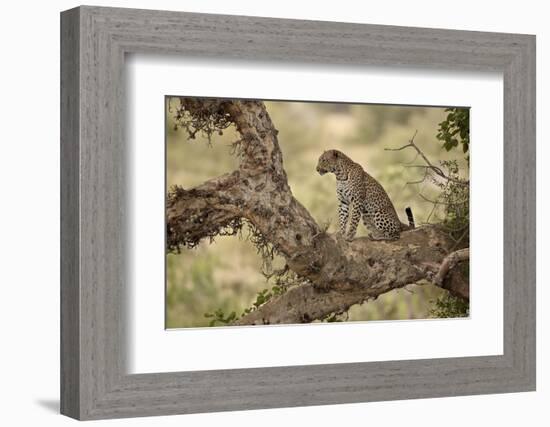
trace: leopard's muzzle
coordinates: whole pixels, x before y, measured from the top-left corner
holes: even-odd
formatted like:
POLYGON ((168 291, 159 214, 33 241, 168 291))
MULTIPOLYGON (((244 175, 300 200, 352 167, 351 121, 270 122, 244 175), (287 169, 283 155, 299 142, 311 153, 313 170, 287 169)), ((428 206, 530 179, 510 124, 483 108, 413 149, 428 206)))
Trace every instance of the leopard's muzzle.
POLYGON ((319 166, 318 165, 316 169, 317 171, 321 176, 327 173, 328 171, 319 166))

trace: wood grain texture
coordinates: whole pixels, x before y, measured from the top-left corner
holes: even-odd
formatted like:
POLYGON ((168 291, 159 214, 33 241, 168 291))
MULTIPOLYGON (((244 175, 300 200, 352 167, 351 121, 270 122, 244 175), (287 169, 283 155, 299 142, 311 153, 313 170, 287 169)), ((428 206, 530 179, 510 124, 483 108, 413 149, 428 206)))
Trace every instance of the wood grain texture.
POLYGON ((62 341, 61 407, 64 414, 80 419, 92 419, 297 406, 535 390, 535 40, 533 36, 414 28, 107 8, 82 7, 62 13, 62 132, 61 151, 62 341), (442 69, 501 71, 504 76, 504 172, 504 355, 498 356, 189 372, 128 375, 125 368, 126 346, 125 301, 131 270, 126 257, 130 237, 125 220, 128 167, 126 163, 124 54, 129 53, 169 54, 223 59, 286 61, 298 66, 314 63, 350 67, 384 65, 442 69))
POLYGON ((60 162, 63 167, 61 179, 61 204, 60 209, 61 247, 61 293, 60 297, 61 317, 61 335, 60 339, 61 369, 60 385, 61 389, 61 412, 73 417, 78 417, 80 412, 80 387, 79 376, 80 372, 79 341, 80 306, 79 271, 79 133, 79 100, 80 90, 78 77, 80 68, 79 55, 79 10, 72 10, 65 13, 61 22, 61 78, 62 98, 60 115, 62 124, 60 131, 61 140, 60 155, 60 162))

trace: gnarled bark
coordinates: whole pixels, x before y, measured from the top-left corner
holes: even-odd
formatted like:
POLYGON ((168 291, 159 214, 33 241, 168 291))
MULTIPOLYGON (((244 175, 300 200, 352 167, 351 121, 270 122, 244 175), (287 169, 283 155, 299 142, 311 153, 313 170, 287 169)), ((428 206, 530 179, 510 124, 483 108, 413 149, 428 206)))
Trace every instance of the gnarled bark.
MULTIPOLYGON (((266 324, 308 322, 325 317, 331 313, 344 311, 353 305, 406 285, 434 277, 454 244, 448 237, 445 231, 437 226, 426 226, 402 233, 400 240, 388 242, 356 238, 352 243, 322 230, 309 213, 294 197, 288 183, 275 128, 262 102, 252 101, 205 100, 206 105, 194 100, 181 98, 182 105, 191 115, 198 114, 202 117, 214 110, 216 117, 222 117, 225 124, 228 120, 234 123, 241 137, 237 144, 240 165, 238 170, 206 182, 198 187, 188 190, 176 188, 169 194, 167 210, 168 250, 177 250, 182 246, 193 247, 200 239, 222 233, 231 233, 240 227, 243 218, 250 222, 275 251, 284 257, 289 268, 299 276, 307 279, 305 284, 291 288, 282 295, 275 297, 254 311, 237 320, 235 324, 266 324)), ((458 296, 468 299, 468 277, 453 272, 442 279, 441 286, 458 296)))

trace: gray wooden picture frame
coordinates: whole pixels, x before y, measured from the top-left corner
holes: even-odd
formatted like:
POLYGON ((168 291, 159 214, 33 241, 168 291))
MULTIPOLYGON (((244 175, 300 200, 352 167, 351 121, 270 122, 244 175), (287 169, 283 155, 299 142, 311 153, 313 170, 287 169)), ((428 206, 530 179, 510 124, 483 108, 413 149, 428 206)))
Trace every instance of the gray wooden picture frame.
POLYGON ((292 20, 82 6, 61 13, 61 413, 79 419, 94 419, 220 411, 526 391, 535 390, 535 36, 508 34, 292 20), (126 355, 125 290, 127 273, 125 207, 126 172, 124 54, 143 53, 320 64, 402 66, 454 70, 485 70, 503 72, 504 84, 504 355, 435 359, 127 375, 125 368, 126 355))

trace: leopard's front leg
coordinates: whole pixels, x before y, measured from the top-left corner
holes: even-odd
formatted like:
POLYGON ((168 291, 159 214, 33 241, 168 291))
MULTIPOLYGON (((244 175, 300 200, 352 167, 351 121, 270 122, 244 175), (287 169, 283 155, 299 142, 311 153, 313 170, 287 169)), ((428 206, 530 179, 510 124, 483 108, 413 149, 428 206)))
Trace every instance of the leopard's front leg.
POLYGON ((350 219, 349 224, 348 231, 346 235, 346 240, 352 241, 355 236, 357 229, 361 216, 361 208, 360 204, 356 201, 352 201, 350 208, 350 215, 349 213, 350 219))
POLYGON ((339 232, 342 236, 346 236, 346 227, 348 222, 349 212, 349 207, 347 202, 340 199, 339 204, 339 232))

